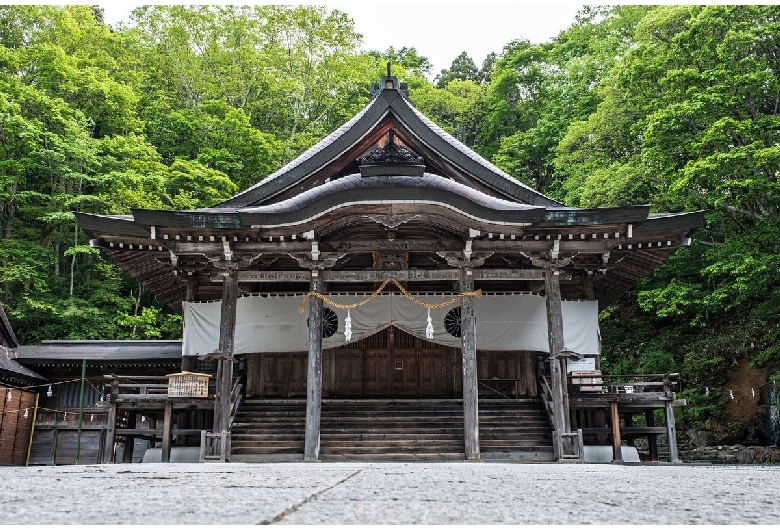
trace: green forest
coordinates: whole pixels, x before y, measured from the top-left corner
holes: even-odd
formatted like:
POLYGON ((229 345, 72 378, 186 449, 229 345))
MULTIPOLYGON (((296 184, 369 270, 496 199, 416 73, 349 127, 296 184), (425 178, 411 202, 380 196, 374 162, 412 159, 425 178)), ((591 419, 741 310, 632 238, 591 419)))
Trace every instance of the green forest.
POLYGON ((371 83, 380 79, 391 61, 394 75, 408 83, 411 103, 444 129, 519 180, 570 206, 599 207, 648 203, 661 212, 707 210, 691 247, 679 250, 636 289, 601 314, 604 370, 611 373, 681 372, 683 397, 688 400, 682 423, 733 436, 746 426, 725 416, 728 372, 743 358, 780 380, 780 6, 623 6, 583 8, 569 27, 549 42, 535 45, 519 36, 478 65, 464 52, 454 58, 449 68, 433 73, 423 50, 407 47, 362 52, 362 39, 347 14, 321 6, 154 6, 135 9, 131 19, 115 28, 104 24, 101 9, 87 6, 4 6, 0 12, 0 298, 20 340, 31 345, 45 339, 167 339, 181 336, 181 320, 92 247, 76 225, 73 211, 125 215, 131 207, 185 209, 211 206, 267 176, 352 117, 369 101, 371 83))

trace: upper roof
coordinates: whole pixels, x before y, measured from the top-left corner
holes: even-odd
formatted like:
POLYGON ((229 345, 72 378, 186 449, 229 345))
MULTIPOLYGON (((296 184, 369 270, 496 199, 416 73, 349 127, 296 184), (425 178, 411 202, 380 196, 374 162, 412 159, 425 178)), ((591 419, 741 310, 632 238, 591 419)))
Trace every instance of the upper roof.
POLYGON ((501 170, 467 147, 415 109, 398 89, 384 89, 357 115, 294 160, 248 189, 219 204, 214 208, 238 208, 263 204, 273 200, 292 188, 310 181, 318 184, 349 167, 391 129, 401 142, 423 157, 430 173, 442 173, 464 184, 471 184, 496 197, 539 206, 561 206, 558 202, 532 189, 501 170))
POLYGON ((186 211, 135 209, 127 216, 76 214, 79 225, 93 238, 91 242, 164 302, 178 310, 187 293, 201 300, 220 298, 220 284, 211 279, 215 262, 237 254, 244 265, 258 271, 299 271, 301 255, 323 251, 338 257, 337 270, 361 270, 385 266, 377 252, 409 251, 408 268, 435 269, 444 266, 447 251, 459 251, 471 245, 493 259, 484 266, 494 268, 521 267, 533 262, 531 254, 564 253, 571 259, 567 276, 575 283, 582 270, 602 272, 594 281, 594 293, 603 307, 631 288, 685 242, 702 220, 703 212, 651 215, 649 204, 596 209, 568 207, 536 191, 497 168, 422 115, 408 101, 402 85, 388 75, 364 109, 338 129, 285 166, 248 189, 213 207, 186 211))

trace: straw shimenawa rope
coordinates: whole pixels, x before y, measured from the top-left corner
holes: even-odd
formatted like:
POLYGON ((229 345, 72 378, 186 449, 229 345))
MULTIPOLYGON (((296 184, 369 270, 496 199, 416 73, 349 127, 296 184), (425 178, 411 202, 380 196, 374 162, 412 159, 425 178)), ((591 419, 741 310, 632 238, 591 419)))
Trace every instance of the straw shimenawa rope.
POLYGON ((415 297, 405 289, 397 279, 393 277, 388 277, 372 294, 362 301, 351 304, 340 304, 330 299, 326 296, 316 291, 311 291, 305 294, 304 298, 299 306, 299 314, 305 311, 308 298, 314 297, 333 307, 344 310, 352 309, 367 304, 381 293, 390 282, 397 286, 403 295, 413 302, 427 309, 439 309, 447 306, 465 297, 470 296, 482 297, 482 293, 481 289, 474 291, 459 293, 449 300, 435 304, 430 304, 422 301, 415 297))

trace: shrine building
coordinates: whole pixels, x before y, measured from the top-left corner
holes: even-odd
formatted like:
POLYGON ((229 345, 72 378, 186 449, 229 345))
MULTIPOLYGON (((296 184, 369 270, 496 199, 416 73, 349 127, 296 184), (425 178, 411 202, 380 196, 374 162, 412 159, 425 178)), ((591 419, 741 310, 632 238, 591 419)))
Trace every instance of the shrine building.
POLYGON ((536 460, 583 460, 583 446, 612 443, 613 460, 622 460, 620 444, 637 436, 649 436, 652 459, 658 459, 656 436, 668 435, 670 460, 677 460, 673 408, 685 403, 675 397, 674 374, 616 378, 600 374, 598 312, 633 287, 681 246, 686 246, 703 213, 651 213, 651 205, 592 208, 571 208, 543 195, 497 168, 429 120, 410 103, 407 86, 389 73, 372 87, 372 99, 361 112, 300 156, 246 190, 213 207, 187 211, 133 209, 131 215, 76 215, 92 243, 162 302, 184 315, 182 371, 214 362, 213 433, 226 432, 231 441, 226 459, 253 461, 287 457, 297 459, 393 457, 536 460), (654 426, 652 410, 666 410, 666 426, 654 426))

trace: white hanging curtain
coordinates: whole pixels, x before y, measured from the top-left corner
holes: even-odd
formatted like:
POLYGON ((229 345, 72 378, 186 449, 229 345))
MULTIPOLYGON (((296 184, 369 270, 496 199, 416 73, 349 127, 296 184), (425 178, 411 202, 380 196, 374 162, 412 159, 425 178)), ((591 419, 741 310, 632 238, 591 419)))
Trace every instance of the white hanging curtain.
MULTIPOLYGON (((476 333, 478 349, 502 351, 548 351, 548 339, 545 300, 543 296, 524 294, 488 295, 473 300, 477 322, 476 333)), ((302 314, 297 312, 302 296, 251 296, 238 298, 234 353, 308 351, 307 311, 302 314)), ((460 306, 460 301, 440 309, 431 309, 430 314, 434 330, 433 339, 426 339, 428 309, 409 300, 399 293, 381 295, 364 305, 351 309, 351 342, 357 342, 389 326, 391 322, 398 328, 417 337, 447 346, 461 347, 461 339, 450 335, 444 327, 444 319, 448 311, 460 306)), ((184 303, 184 355, 202 355, 216 350, 218 346, 221 301, 203 303, 184 303)), ((598 309, 596 301, 562 301, 565 349, 582 354, 597 354, 599 350, 598 309)), ((347 311, 326 305, 338 318, 338 331, 323 341, 323 349, 345 345, 345 322, 347 311)), ((347 305, 364 300, 366 296, 344 295, 327 295, 336 303, 347 305)), ((417 297, 423 302, 434 305, 452 298, 448 295, 422 295, 417 297)))

